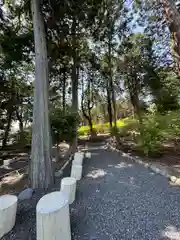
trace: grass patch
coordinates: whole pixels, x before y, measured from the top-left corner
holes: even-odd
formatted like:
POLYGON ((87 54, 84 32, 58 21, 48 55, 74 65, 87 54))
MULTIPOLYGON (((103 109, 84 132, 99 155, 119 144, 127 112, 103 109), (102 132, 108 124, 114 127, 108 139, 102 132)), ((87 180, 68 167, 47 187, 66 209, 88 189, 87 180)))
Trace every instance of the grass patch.
MULTIPOLYGON (((93 128, 98 134, 109 133, 110 131, 110 126, 109 122, 105 122, 107 123, 99 124, 93 124, 93 128)), ((79 137, 80 136, 85 136, 89 134, 90 130, 89 126, 87 125, 85 126, 81 126, 78 130, 79 137)), ((119 129, 126 126, 128 124, 127 120, 129 119, 127 118, 123 119, 121 119, 117 120, 117 128, 119 129)), ((114 122, 113 125, 114 127, 114 122)))

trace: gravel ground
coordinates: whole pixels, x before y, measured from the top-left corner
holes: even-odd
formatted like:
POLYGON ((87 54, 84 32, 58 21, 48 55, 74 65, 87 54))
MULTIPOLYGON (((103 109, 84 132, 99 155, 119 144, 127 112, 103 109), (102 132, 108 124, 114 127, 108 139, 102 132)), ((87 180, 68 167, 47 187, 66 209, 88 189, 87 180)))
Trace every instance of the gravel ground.
MULTIPOLYGON (((166 179, 159 175, 157 175, 142 166, 123 158, 116 152, 95 146, 91 148, 92 158, 84 160, 83 179, 78 183, 76 200, 71 207, 71 218, 72 240, 137 240, 166 240, 170 239, 175 240, 180 240, 180 189, 169 185, 166 179)), ((17 219, 15 228, 1 240, 35 240, 35 209, 37 201, 45 192, 36 192, 31 200, 22 202, 18 207, 17 219)), ((70 166, 66 169, 65 176, 69 176, 70 166)), ((59 189, 59 181, 57 181, 54 190, 59 189)))
POLYGON ((140 165, 125 159, 117 153, 109 150, 92 148, 92 159, 86 161, 83 172, 85 178, 79 182, 77 192, 77 200, 73 205, 71 211, 71 219, 73 240, 131 240, 157 240, 161 239, 166 240, 170 239, 175 240, 180 240, 180 189, 169 185, 167 180, 163 177, 154 173, 140 165))

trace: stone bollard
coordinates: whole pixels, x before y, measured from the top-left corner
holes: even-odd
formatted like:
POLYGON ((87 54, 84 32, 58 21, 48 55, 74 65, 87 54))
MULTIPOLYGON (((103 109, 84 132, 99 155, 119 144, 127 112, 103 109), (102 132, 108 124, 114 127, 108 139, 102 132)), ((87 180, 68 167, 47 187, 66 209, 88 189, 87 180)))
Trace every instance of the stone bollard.
POLYGON ((36 208, 36 220, 37 236, 37 240, 54 240, 58 239, 67 240, 71 240, 70 218, 68 200, 66 196, 63 192, 57 191, 58 192, 53 192, 42 197, 39 201, 36 208))
POLYGON ((78 165, 82 166, 83 164, 83 159, 81 158, 77 158, 72 161, 72 165, 78 165))
POLYGON ((82 152, 75 152, 74 157, 75 158, 79 157, 83 158, 84 157, 84 153, 82 152))
POLYGON ((80 165, 84 164, 83 163, 84 154, 80 152, 76 152, 74 155, 74 157, 73 164, 80 165))
POLYGON ((0 197, 0 239, 6 234, 10 231, 11 231, 15 224, 16 219, 17 205, 17 197, 12 195, 4 195, 0 197))
POLYGON ((91 152, 86 152, 85 157, 87 158, 91 158, 91 152))
POLYGON ((80 180, 82 176, 82 165, 80 165, 72 164, 71 173, 71 177, 77 179, 75 180, 80 180))
POLYGON ((76 189, 76 179, 71 177, 65 177, 67 178, 63 178, 61 181, 61 191, 65 193, 67 195, 68 199, 68 203, 71 204, 73 203, 75 199, 76 189))

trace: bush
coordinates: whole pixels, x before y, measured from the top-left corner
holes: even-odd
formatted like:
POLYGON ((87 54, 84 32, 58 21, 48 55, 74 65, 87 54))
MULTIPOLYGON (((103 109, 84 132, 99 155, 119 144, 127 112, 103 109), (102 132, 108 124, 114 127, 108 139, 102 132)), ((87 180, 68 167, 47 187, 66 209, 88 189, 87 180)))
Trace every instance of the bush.
POLYGON ((123 120, 121 124, 121 127, 118 127, 118 133, 119 137, 122 137, 133 136, 136 131, 137 134, 138 130, 138 123, 136 119, 134 118, 128 118, 124 120, 123 120))
POLYGON ((116 132, 113 131, 111 134, 116 137, 119 142, 121 138, 131 136, 137 145, 138 150, 142 152, 147 155, 152 154, 159 154, 164 146, 164 144, 169 142, 180 137, 180 123, 179 119, 180 113, 179 111, 172 111, 162 114, 158 112, 156 106, 151 106, 151 107, 146 115, 142 115, 142 120, 141 124, 136 118, 130 117, 126 119, 120 120, 117 121, 118 131, 116 132))
POLYGON ((167 133, 168 129, 168 122, 166 121, 166 117, 167 116, 156 113, 151 113, 153 114, 147 114, 145 117, 144 115, 142 121, 141 125, 139 122, 138 126, 139 130, 139 135, 136 136, 136 141, 140 150, 144 152, 147 156, 148 155, 152 153, 156 153, 160 152, 160 150, 163 144, 167 139, 168 135, 167 133))
POLYGON ((97 126, 96 124, 96 129, 97 133, 102 134, 106 133, 107 132, 107 128, 103 125, 105 124, 98 124, 97 126))
POLYGON ((89 130, 90 130, 89 126, 81 126, 78 130, 79 137, 80 136, 84 136, 88 135, 89 130))
POLYGON ((64 115, 61 109, 62 108, 55 108, 51 113, 50 117, 51 125, 53 140, 54 143, 58 143, 62 141, 64 141, 71 142, 74 138, 76 135, 75 128, 77 127, 75 126, 79 124, 79 117, 76 115, 70 112, 68 112, 64 115))
MULTIPOLYGON (((126 126, 128 124, 123 120, 117 120, 116 125, 117 123, 117 128, 121 128, 126 126)), ((113 123, 113 125, 114 125, 114 124, 113 123)))
POLYGON ((23 146, 27 145, 31 145, 32 134, 32 130, 30 127, 25 129, 23 130, 25 131, 21 132, 19 131, 15 133, 11 136, 12 140, 12 143, 15 144, 19 144, 23 146))
POLYGON ((168 122, 168 127, 167 132, 168 136, 172 138, 175 137, 180 137, 180 123, 179 119, 180 113, 179 111, 176 111, 172 112, 168 112, 165 117, 166 117, 166 121, 168 122))

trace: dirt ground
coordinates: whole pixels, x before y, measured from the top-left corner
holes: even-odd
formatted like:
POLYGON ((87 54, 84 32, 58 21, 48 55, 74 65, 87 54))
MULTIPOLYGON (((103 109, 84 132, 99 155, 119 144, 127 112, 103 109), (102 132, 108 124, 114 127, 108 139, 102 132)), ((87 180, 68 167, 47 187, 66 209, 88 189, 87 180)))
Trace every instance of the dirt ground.
MULTIPOLYGON (((30 157, 30 149, 29 147, 23 148, 19 148, 16 146, 9 146, 9 147, 0 151, 0 195, 11 193, 21 192, 24 188, 28 187, 28 168, 30 157)), ((60 147, 60 153, 62 157, 62 159, 58 162, 54 162, 53 160, 53 167, 55 171, 61 168, 65 162, 66 161, 63 157, 68 150, 68 145, 66 144, 61 144, 60 147)))

